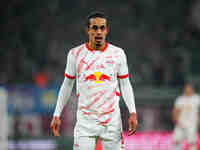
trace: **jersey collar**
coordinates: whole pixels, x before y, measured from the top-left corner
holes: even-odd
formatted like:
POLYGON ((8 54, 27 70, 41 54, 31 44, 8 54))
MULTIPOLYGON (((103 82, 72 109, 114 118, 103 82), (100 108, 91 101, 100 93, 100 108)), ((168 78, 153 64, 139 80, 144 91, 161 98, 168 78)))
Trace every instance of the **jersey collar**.
MULTIPOLYGON (((88 42, 85 43, 87 49, 90 51, 94 51, 94 50, 90 48, 88 42)), ((108 43, 106 43, 104 48, 98 51, 104 52, 107 48, 108 46, 108 43)))

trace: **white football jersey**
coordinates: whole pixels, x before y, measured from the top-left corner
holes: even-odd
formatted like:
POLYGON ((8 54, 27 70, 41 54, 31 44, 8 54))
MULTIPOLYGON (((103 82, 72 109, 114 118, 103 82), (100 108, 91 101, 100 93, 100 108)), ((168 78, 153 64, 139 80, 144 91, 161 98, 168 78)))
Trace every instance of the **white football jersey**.
POLYGON ((199 110, 200 104, 200 99, 199 95, 195 94, 191 95, 193 96, 184 96, 184 95, 177 98, 177 99, 175 103, 175 107, 179 109, 180 110, 180 114, 179 119, 180 123, 185 127, 197 127, 198 117, 199 110))
POLYGON ((105 124, 109 122, 113 117, 118 119, 113 115, 120 115, 119 106, 120 93, 119 89, 118 78, 128 78, 128 70, 126 56, 123 50, 120 48, 108 43, 107 42, 103 50, 93 50, 89 48, 88 43, 83 44, 70 50, 68 54, 67 63, 65 73, 65 77, 72 79, 76 79, 76 88, 78 99, 78 114, 83 116, 89 120, 94 120, 99 121, 99 124, 105 124))

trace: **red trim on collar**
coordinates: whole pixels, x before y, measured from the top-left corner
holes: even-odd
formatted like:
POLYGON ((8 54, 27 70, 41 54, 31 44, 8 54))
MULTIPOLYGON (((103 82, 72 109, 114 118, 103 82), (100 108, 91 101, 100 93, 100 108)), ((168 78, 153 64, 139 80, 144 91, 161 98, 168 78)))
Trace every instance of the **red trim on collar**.
MULTIPOLYGON (((94 51, 91 47, 90 49, 88 42, 85 43, 87 49, 90 51, 94 51)), ((104 48, 99 51, 103 52, 107 49, 108 45, 108 43, 106 43, 104 48)))

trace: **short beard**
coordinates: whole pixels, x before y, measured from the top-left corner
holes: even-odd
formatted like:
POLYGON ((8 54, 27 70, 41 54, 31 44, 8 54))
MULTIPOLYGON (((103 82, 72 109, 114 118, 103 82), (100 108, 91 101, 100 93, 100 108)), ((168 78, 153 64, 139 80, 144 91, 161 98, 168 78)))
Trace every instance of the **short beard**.
POLYGON ((102 46, 101 45, 100 43, 96 43, 96 47, 98 48, 102 46))

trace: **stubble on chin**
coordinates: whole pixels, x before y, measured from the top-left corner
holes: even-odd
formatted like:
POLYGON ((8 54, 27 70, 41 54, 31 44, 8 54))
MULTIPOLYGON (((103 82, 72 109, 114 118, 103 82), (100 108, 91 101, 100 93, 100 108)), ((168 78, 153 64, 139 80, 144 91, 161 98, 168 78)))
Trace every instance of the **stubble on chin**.
POLYGON ((98 48, 102 46, 102 44, 100 43, 96 43, 96 47, 98 48))

